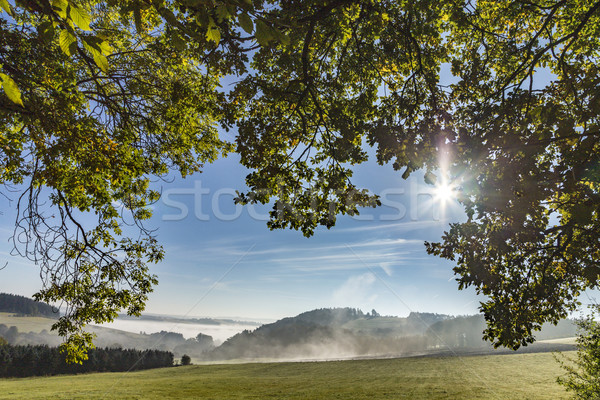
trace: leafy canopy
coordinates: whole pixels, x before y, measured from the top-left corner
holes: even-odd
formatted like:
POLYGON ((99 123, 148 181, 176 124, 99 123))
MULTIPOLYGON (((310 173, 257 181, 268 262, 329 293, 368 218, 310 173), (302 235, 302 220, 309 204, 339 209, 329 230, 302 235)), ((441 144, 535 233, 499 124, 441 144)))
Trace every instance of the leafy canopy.
POLYGON ((597 319, 598 315, 598 305, 591 306, 591 313, 586 316, 581 317, 575 321, 578 328, 578 333, 576 341, 578 351, 576 357, 569 357, 562 354, 554 356, 566 374, 557 379, 558 383, 564 386, 566 390, 573 393, 573 399, 581 400, 588 399, 597 399, 600 395, 600 324, 597 319))
POLYGON ((57 325, 74 360, 92 339, 81 330, 86 323, 112 320, 121 307, 138 315, 156 278, 148 272, 147 263, 159 261, 164 255, 153 234, 141 224, 151 214, 147 207, 159 195, 148 188, 149 179, 177 171, 185 177, 233 147, 219 139, 216 127, 238 127, 235 149, 251 172, 245 180, 251 190, 238 196, 238 203, 274 202, 269 228, 296 228, 309 237, 318 225, 334 226, 337 213, 357 214, 359 207, 379 205, 378 197, 351 184, 352 167, 367 160, 366 146, 376 146, 378 163, 389 163, 406 178, 414 171, 425 168, 427 182, 451 181, 469 218, 465 224, 452 224, 440 243, 427 243, 428 252, 454 261, 460 289, 473 285, 487 299, 480 305, 488 323, 485 336, 497 344, 516 348, 533 340, 533 333, 544 321, 556 322, 576 307, 579 292, 598 283, 600 256, 600 89, 600 3, 586 0, 444 1, 339 0, 275 1, 130 0, 126 1, 20 1, 14 6, 2 0, 0 71, 5 96, 0 97, 2 182, 20 192, 15 248, 39 263, 46 278, 38 299, 65 302, 69 311, 57 325), (239 82, 227 93, 217 87, 226 75, 238 76, 239 82), (142 235, 136 240, 124 222, 133 220, 142 235), (88 228, 80 220, 85 213, 98 217, 88 228), (448 85, 439 77, 449 70, 455 79, 448 85), (50 195, 51 208, 40 205, 50 195))

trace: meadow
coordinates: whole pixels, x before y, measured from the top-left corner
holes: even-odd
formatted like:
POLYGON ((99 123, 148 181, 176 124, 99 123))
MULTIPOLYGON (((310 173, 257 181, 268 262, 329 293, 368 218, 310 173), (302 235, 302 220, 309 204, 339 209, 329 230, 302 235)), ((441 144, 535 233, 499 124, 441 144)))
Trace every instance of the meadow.
POLYGON ((44 330, 50 331, 52 324, 56 322, 56 320, 44 317, 33 317, 29 316, 25 317, 20 317, 14 316, 14 313, 0 312, 0 323, 9 326, 16 326, 20 332, 34 332, 38 333, 44 330))
POLYGON ((85 375, 0 380, 0 399, 270 399, 514 399, 567 399, 567 393, 556 382, 556 377, 562 373, 551 353, 519 354, 457 357, 431 357, 345 361, 195 365, 128 373, 100 373, 85 375))

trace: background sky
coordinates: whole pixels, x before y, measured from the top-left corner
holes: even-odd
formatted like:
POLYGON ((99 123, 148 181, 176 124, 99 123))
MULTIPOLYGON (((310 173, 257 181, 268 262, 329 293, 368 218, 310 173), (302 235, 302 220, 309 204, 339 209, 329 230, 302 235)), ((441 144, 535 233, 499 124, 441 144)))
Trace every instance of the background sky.
MULTIPOLYGON (((352 180, 359 187, 365 187, 381 196, 383 207, 362 209, 360 216, 339 216, 335 227, 328 230, 320 226, 313 237, 307 239, 298 231, 283 230, 271 231, 266 226, 268 206, 236 206, 233 202, 235 191, 245 189, 244 178, 248 171, 239 165, 237 154, 205 166, 203 173, 170 182, 155 183, 162 189, 163 197, 154 207, 154 216, 147 226, 157 229, 158 238, 167 251, 165 261, 150 268, 159 278, 159 284, 149 298, 146 313, 272 320, 323 307, 357 307, 366 312, 375 309, 381 314, 405 316, 414 311, 461 315, 477 313, 478 299, 473 289, 458 291, 451 263, 426 254, 424 241, 438 241, 450 222, 462 221, 466 217, 454 200, 443 206, 435 197, 430 186, 424 184, 422 174, 416 173, 406 181, 390 165, 378 166, 374 160, 358 167, 352 180)), ((8 241, 14 225, 15 212, 7 199, 0 199, 0 262, 7 265, 0 273, 0 291, 30 296, 40 288, 39 269, 29 261, 10 255, 11 245, 8 241)))

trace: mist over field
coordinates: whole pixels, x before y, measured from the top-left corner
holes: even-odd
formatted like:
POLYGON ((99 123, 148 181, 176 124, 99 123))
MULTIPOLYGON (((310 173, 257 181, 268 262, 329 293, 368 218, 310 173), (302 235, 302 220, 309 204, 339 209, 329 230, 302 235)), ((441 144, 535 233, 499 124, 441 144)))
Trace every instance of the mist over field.
POLYGON ((194 338, 200 333, 213 337, 215 345, 218 345, 236 334, 245 330, 252 330, 257 328, 258 324, 231 323, 211 324, 205 324, 164 321, 156 321, 140 319, 124 319, 118 318, 112 323, 100 325, 103 327, 115 329, 128 332, 137 333, 143 332, 149 334, 163 331, 179 333, 186 339, 190 339, 194 338))
MULTIPOLYGON (((263 325, 249 321, 220 320, 207 318, 185 319, 168 316, 144 316, 138 319, 129 317, 119 318, 113 323, 100 326, 89 326, 90 331, 96 335, 94 342, 97 347, 144 349, 151 349, 172 352, 177 359, 185 355, 190 355, 195 362, 235 361, 294 360, 332 360, 337 359, 402 357, 422 355, 513 352, 506 349, 493 349, 490 343, 482 340, 482 332, 485 327, 485 321, 481 315, 461 316, 427 313, 411 313, 408 317, 382 316, 374 311, 365 314, 361 310, 353 308, 316 309, 263 325)), ((0 317, 0 336, 4 336, 13 345, 43 345, 58 346, 62 340, 56 333, 48 330, 53 320, 42 318, 19 317, 2 313, 0 317)), ((565 320, 557 326, 547 325, 536 335, 539 342, 520 348, 519 352, 566 350, 572 349, 572 341, 566 340, 575 336, 575 328, 571 321, 565 320)))
MULTIPOLYGON (((220 318, 185 317, 151 314, 134 317, 123 315, 110 324, 88 326, 89 331, 95 335, 94 344, 100 348, 169 351, 177 359, 188 355, 194 362, 243 361, 331 360, 336 359, 404 357, 422 355, 491 353, 512 352, 505 349, 494 350, 490 343, 481 339, 486 325, 482 315, 454 316, 444 314, 412 312, 406 317, 380 315, 375 309, 365 313, 359 308, 320 308, 265 324, 251 321, 220 318)), ((56 332, 49 330, 59 315, 28 298, 0 293, 0 335, 8 344, 17 346, 40 345, 58 346, 63 341, 56 332)), ((571 320, 565 320, 554 326, 548 324, 536 335, 538 342, 521 348, 520 351, 551 351, 572 349, 573 341, 564 340, 575 336, 575 327, 571 320)))

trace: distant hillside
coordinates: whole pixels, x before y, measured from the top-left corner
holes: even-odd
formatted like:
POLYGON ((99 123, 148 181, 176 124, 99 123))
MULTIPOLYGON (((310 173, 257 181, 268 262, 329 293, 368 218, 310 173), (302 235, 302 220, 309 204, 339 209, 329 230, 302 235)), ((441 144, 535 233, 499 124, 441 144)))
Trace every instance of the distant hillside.
POLYGON ((0 312, 6 312, 29 316, 43 316, 51 318, 58 318, 59 315, 58 310, 47 304, 30 299, 26 297, 12 294, 0 293, 0 312))
MULTIPOLYGON (((212 336, 200 333, 194 338, 185 339, 183 335, 179 333, 163 331, 149 334, 128 332, 104 327, 90 325, 85 328, 95 335, 94 343, 99 349, 104 347, 143 350, 159 350, 172 352, 178 358, 185 354, 199 358, 206 352, 214 348, 212 336)), ((60 345, 64 340, 54 331, 49 331, 52 320, 39 317, 13 317, 6 313, 0 313, 0 339, 6 340, 9 344, 21 346, 34 345, 46 345, 54 347, 60 345)))
POLYGON ((188 318, 166 315, 152 315, 144 314, 140 316, 132 316, 125 314, 119 314, 119 319, 122 320, 148 321, 165 322, 171 322, 181 324, 191 324, 214 325, 251 325, 260 326, 261 324, 254 321, 238 320, 219 318, 188 318))
MULTIPOLYGON (((482 333, 486 327, 486 323, 483 315, 473 315, 471 316, 460 316, 436 322, 428 329, 427 334, 432 342, 438 347, 463 348, 490 348, 490 343, 482 340, 482 333)), ((548 324, 544 324, 541 331, 536 333, 535 336, 537 341, 561 338, 572 337, 576 335, 576 327, 571 320, 560 320, 557 325, 548 324)))
POLYGON ((423 350, 427 347, 425 334, 430 324, 449 318, 445 315, 412 313, 408 318, 390 317, 382 317, 375 310, 366 314, 360 310, 352 308, 336 308, 334 309, 320 309, 306 312, 294 317, 285 318, 270 324, 263 325, 252 332, 247 330, 235 335, 207 355, 212 359, 259 358, 320 358, 358 356, 363 355, 413 352, 423 350))
MULTIPOLYGON (((202 358, 210 360, 245 359, 323 359, 357 357, 380 357, 418 355, 460 352, 464 354, 510 352, 504 349, 494 350, 490 343, 482 340, 482 333, 486 326, 485 321, 482 315, 452 317, 447 315, 428 313, 412 313, 406 318, 379 315, 375 310, 366 314, 360 310, 352 308, 337 308, 308 311, 293 317, 284 318, 273 323, 261 326, 253 331, 246 330, 232 337, 215 349, 204 354, 202 358)), ((563 320, 556 326, 548 324, 536 336, 538 341, 576 336, 575 327, 571 321, 563 320)), ((519 350, 525 352, 568 350, 572 349, 572 345, 539 342, 519 350)))

